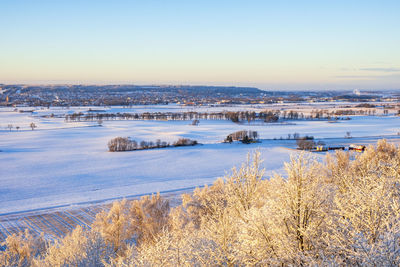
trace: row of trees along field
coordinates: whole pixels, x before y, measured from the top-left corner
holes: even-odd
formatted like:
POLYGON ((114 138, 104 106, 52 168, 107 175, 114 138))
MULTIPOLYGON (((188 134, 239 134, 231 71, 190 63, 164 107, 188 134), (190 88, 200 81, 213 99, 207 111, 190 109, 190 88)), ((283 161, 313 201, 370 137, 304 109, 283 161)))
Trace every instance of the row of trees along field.
POLYGON ((211 113, 205 112, 180 112, 176 113, 170 112, 160 113, 162 112, 128 113, 82 113, 82 112, 65 115, 65 122, 111 120, 197 120, 201 119, 206 120, 230 120, 234 122, 261 120, 265 122, 277 122, 280 120, 316 120, 321 119, 325 120, 330 119, 341 119, 337 116, 350 115, 364 115, 368 114, 368 111, 360 110, 312 110, 309 115, 301 112, 293 111, 266 110, 257 113, 252 111, 222 112, 215 112, 211 113))
POLYGON ((162 141, 158 138, 155 142, 151 141, 144 141, 138 142, 127 137, 118 137, 111 139, 108 143, 108 147, 110 152, 125 151, 142 150, 146 149, 163 148, 172 146, 176 147, 181 146, 193 146, 198 144, 197 140, 192 140, 185 138, 180 138, 176 141, 172 143, 172 144, 168 142, 162 141))
POLYGON ((167 200, 159 195, 145 196, 139 200, 115 202, 109 210, 98 214, 90 230, 79 227, 61 239, 53 241, 45 241, 43 237, 35 237, 27 233, 13 234, 6 239, 4 251, 0 251, 0 265, 5 266, 197 266, 400 266, 400 148, 380 140, 375 147, 369 146, 364 153, 354 156, 346 152, 339 152, 334 156, 328 155, 322 163, 304 153, 285 164, 286 176, 277 174, 265 180, 264 170, 260 169, 260 158, 257 153, 239 169, 233 169, 231 174, 191 193, 182 196, 182 204, 172 208, 167 200))

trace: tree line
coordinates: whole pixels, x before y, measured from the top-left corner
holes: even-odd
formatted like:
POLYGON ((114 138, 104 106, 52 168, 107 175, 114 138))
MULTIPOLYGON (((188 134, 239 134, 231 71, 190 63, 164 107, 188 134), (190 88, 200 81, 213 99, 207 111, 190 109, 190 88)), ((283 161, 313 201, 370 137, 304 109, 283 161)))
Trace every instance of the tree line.
MULTIPOLYGON (((335 119, 341 119, 335 115, 339 115, 338 111, 329 112, 326 110, 313 110, 308 116, 301 112, 293 111, 265 110, 260 112, 248 111, 241 111, 207 112, 155 112, 133 113, 83 113, 81 112, 65 115, 65 122, 93 121, 125 120, 186 120, 230 120, 237 123, 242 122, 249 122, 259 120, 270 123, 282 120, 302 120, 335 119)), ((355 115, 360 113, 353 111, 349 111, 348 114, 344 113, 341 115, 355 115)))
POLYGON ((201 120, 199 119, 208 120, 233 120, 231 121, 247 120, 248 118, 252 120, 256 118, 255 113, 246 111, 244 112, 219 112, 215 113, 199 112, 177 112, 179 113, 167 112, 163 113, 159 112, 131 113, 85 113, 80 112, 78 113, 68 114, 64 117, 66 122, 85 121, 112 120, 201 120))
POLYGON ((197 140, 193 140, 185 138, 180 138, 176 141, 171 144, 171 143, 157 139, 155 142, 151 141, 142 141, 138 142, 127 137, 117 137, 112 139, 108 143, 108 148, 110 152, 127 151, 150 149, 159 148, 184 146, 193 146, 198 144, 197 140))

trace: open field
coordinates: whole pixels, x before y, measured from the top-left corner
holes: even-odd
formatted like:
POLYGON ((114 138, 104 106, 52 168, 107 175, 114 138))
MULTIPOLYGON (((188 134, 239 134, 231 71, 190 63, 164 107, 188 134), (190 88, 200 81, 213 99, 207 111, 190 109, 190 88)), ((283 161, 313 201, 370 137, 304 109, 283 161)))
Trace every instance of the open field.
MULTIPOLYGON (((87 111, 89 107, 43 109, 26 107, 25 110, 36 110, 32 113, 15 112, 10 108, 0 108, 0 202, 0 240, 10 233, 27 228, 34 232, 43 231, 52 236, 59 236, 77 224, 88 225, 93 219, 96 212, 105 207, 104 203, 123 198, 136 198, 142 195, 158 192, 172 194, 208 184, 228 173, 233 166, 238 166, 245 160, 248 153, 256 150, 260 151, 267 177, 276 172, 283 173, 283 163, 289 160, 290 156, 297 153, 295 140, 285 140, 288 134, 298 133, 302 136, 311 135, 329 145, 372 144, 382 137, 399 144, 400 118, 392 114, 385 116, 352 116, 350 120, 342 120, 338 122, 298 120, 283 124, 251 123, 238 124, 225 120, 200 120, 199 126, 193 126, 190 121, 145 121, 141 120, 129 121, 104 121, 101 127, 95 122, 65 122, 61 115, 87 111), (128 136, 138 141, 153 141, 157 139, 172 142, 180 138, 188 138, 196 140, 203 145, 191 147, 172 147, 159 149, 114 153, 108 152, 107 141, 118 136, 128 136), (259 132, 261 142, 247 145, 236 143, 229 144, 220 142, 229 134, 241 130, 251 130, 259 132), (34 131, 28 127, 32 121, 38 126, 34 131), (52 118, 41 117, 52 113, 61 117, 52 118), (352 139, 343 138, 347 132, 351 133, 352 139), (11 131, 6 127, 12 123, 11 131)), ((107 112, 121 112, 172 111, 193 110, 193 107, 165 106, 140 106, 128 110, 121 107, 108 109, 107 112)), ((252 110, 257 111, 271 107, 255 106, 229 107, 233 110, 252 110)), ((304 111, 322 107, 317 105, 305 104, 302 110, 300 105, 292 107, 304 111)), ((229 108, 202 107, 202 111, 221 111, 229 108)), ((322 158, 324 154, 319 153, 314 156, 322 158)))

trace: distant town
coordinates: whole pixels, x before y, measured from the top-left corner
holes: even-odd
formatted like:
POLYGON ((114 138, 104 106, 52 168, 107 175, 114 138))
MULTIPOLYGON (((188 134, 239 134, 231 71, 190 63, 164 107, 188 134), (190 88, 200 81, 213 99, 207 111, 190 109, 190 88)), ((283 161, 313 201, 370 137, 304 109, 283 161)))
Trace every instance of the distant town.
POLYGON ((229 87, 215 86, 153 85, 43 85, 39 86, 27 85, 8 85, 0 84, 0 106, 86 106, 143 105, 166 104, 172 103, 189 106, 242 104, 298 103, 303 102, 333 102, 337 101, 356 102, 373 102, 400 101, 400 90, 394 91, 361 91, 357 90, 347 91, 267 91, 252 87, 229 87))

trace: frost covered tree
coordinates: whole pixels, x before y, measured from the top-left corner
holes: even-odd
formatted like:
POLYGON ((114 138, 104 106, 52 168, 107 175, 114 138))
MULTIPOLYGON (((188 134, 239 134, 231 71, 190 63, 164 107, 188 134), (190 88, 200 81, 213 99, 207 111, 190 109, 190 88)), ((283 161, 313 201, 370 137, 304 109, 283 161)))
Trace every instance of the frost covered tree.
POLYGON ((297 158, 291 158, 290 162, 285 164, 285 169, 287 173, 287 178, 280 176, 275 176, 269 183, 269 193, 270 197, 265 208, 268 213, 273 217, 277 225, 272 225, 272 229, 277 230, 279 234, 272 234, 274 239, 278 238, 282 239, 273 241, 278 256, 285 264, 306 265, 310 263, 307 258, 314 257, 316 251, 322 246, 320 238, 324 231, 325 221, 329 215, 330 201, 330 186, 324 182, 321 170, 321 164, 303 153, 297 158))
POLYGON ((46 248, 46 243, 43 237, 43 234, 38 237, 36 237, 27 230, 23 233, 18 234, 13 234, 7 237, 3 245, 6 249, 2 253, 0 250, 0 266, 31 266, 34 259, 38 256, 45 252, 46 248))
POLYGON ((146 242, 151 242, 163 229, 167 227, 169 218, 169 212, 170 210, 169 201, 162 198, 159 193, 151 196, 144 196, 139 200, 132 201, 129 210, 130 226, 130 230, 134 237, 137 243, 146 242))
POLYGON ((109 262, 110 257, 113 256, 113 248, 106 244, 101 235, 97 232, 85 230, 79 226, 62 239, 48 245, 47 251, 35 260, 33 265, 36 266, 50 267, 55 266, 80 266, 87 267, 104 266, 105 263, 109 262))
POLYGON ((131 240, 132 236, 129 227, 129 221, 127 204, 127 200, 123 200, 119 202, 114 202, 111 208, 108 212, 104 211, 98 214, 97 214, 95 222, 93 224, 94 231, 99 232, 104 240, 105 240, 106 244, 112 247, 115 253, 117 253, 124 249, 125 249, 127 243, 131 240))

